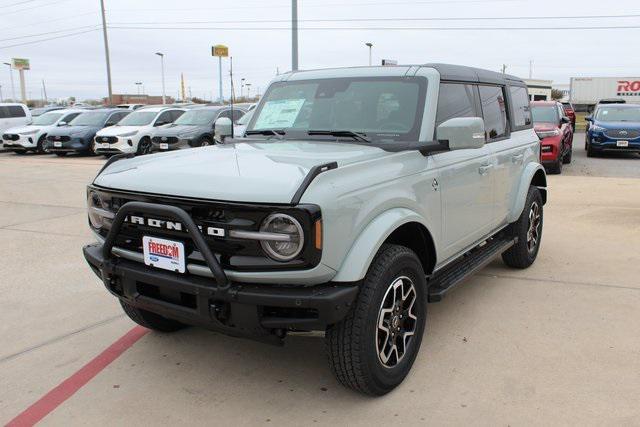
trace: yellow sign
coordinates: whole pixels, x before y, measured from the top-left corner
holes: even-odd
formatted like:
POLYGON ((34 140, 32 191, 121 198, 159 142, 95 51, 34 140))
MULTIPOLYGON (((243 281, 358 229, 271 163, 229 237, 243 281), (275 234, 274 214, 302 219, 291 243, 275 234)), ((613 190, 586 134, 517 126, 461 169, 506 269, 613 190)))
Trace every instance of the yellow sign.
POLYGON ((30 64, 29 59, 19 58, 12 58, 12 65, 14 69, 19 70, 30 70, 30 64))
POLYGON ((224 57, 228 57, 228 47, 223 45, 215 45, 213 46, 212 47, 212 56, 224 57))

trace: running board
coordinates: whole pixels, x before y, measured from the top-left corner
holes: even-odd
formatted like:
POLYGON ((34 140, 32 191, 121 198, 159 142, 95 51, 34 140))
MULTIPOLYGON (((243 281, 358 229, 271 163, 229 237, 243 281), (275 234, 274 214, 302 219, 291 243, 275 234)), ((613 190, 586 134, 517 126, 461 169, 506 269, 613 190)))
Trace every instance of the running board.
POLYGON ((498 255, 504 252, 517 242, 517 238, 513 238, 504 236, 497 236, 488 240, 482 245, 475 248, 465 254, 459 259, 435 273, 428 280, 428 302, 436 302, 441 301, 444 295, 454 287, 466 278, 481 269, 493 260, 498 255))

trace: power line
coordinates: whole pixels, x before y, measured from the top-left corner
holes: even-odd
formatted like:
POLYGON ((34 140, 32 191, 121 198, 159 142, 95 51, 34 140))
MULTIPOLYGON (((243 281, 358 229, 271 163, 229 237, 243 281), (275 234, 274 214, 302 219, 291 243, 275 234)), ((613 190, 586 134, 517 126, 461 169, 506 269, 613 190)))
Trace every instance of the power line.
MULTIPOLYGON (((556 20, 579 19, 608 19, 631 18, 639 18, 640 14, 634 15, 601 15, 579 16, 539 16, 491 17, 438 17, 416 18, 352 18, 322 19, 299 19, 298 22, 383 22, 406 21, 472 21, 495 20, 499 21, 510 20, 556 20)), ((233 24, 256 23, 287 23, 291 20, 281 19, 276 20, 228 20, 206 21, 172 21, 140 22, 112 22, 113 25, 147 25, 170 24, 233 24)))
MULTIPOLYGON (((95 12, 89 12, 80 14, 75 14, 72 16, 66 16, 54 19, 50 19, 38 21, 30 22, 29 23, 30 26, 47 23, 57 22, 65 20, 77 19, 77 18, 86 16, 91 15, 95 15, 95 12)), ((20 28, 24 28, 26 25, 18 25, 10 27, 2 27, 2 30, 5 31, 12 29, 20 28)))
MULTIPOLYGON (((640 29, 640 25, 631 25, 629 26, 582 26, 560 27, 299 27, 298 30, 349 31, 356 31, 360 30, 365 31, 422 31, 546 31, 569 30, 609 30, 640 29)), ((124 26, 109 26, 110 29, 141 30, 189 30, 193 31, 202 30, 231 31, 290 31, 291 27, 200 27, 196 28, 192 27, 146 27, 124 26)))
POLYGON ((37 40, 10 45, 0 46, 0 49, 4 49, 9 48, 33 44, 64 38, 73 36, 87 33, 96 31, 99 29, 98 28, 92 29, 78 32, 59 36, 53 37, 37 40))
POLYGON ((80 30, 90 28, 95 28, 98 26, 96 25, 88 25, 90 26, 86 26, 71 28, 66 28, 68 29, 47 32, 27 35, 20 36, 9 38, 4 39, 0 39, 0 42, 20 39, 40 36, 53 34, 57 34, 72 31, 80 30))
POLYGON ((20 2, 4 5, 0 5, 0 7, 11 7, 24 4, 33 2, 39 0, 25 0, 20 2))
POLYGON ((3 12, 3 16, 18 13, 25 11, 31 10, 43 7, 51 6, 52 5, 56 5, 60 3, 66 2, 72 0, 59 0, 39 5, 12 11, 7 12, 3 12))

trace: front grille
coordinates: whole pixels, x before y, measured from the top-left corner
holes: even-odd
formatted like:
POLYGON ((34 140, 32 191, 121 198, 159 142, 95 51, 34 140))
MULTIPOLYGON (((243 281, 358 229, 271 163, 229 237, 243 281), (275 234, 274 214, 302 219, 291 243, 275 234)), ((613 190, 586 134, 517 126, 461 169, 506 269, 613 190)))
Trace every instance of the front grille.
MULTIPOLYGON (((314 224, 320 213, 317 207, 312 205, 301 205, 295 207, 258 205, 170 198, 162 196, 135 195, 99 190, 108 209, 114 212, 129 201, 138 201, 177 206, 186 211, 203 230, 212 227, 225 230, 224 237, 218 237, 203 233, 205 240, 223 268, 240 271, 298 269, 314 267, 320 260, 321 252, 314 247, 312 238, 308 238, 299 259, 284 263, 275 261, 265 255, 258 241, 252 240, 229 238, 229 230, 259 231, 259 227, 267 216, 275 211, 287 213, 295 216, 309 237, 314 224)), ((143 236, 159 237, 182 242, 185 246, 188 262, 205 265, 204 259, 187 232, 124 222, 113 246, 141 253, 143 236)), ((176 221, 176 218, 168 218, 161 215, 139 215, 163 221, 176 221)), ((103 228, 101 235, 106 238, 108 230, 103 228)))
POLYGON ((634 139, 640 137, 640 131, 638 130, 613 129, 605 131, 605 135, 609 138, 622 139, 634 139))
POLYGON ((178 142, 178 138, 176 137, 170 137, 172 136, 166 137, 156 136, 152 138, 152 142, 159 144, 161 143, 174 144, 178 142))
POLYGON ((3 136, 3 140, 12 141, 16 141, 19 139, 19 135, 15 134, 4 134, 3 136))
POLYGON ((99 137, 95 137, 95 142, 100 143, 106 143, 113 144, 118 142, 118 138, 114 136, 101 136, 99 137))
POLYGON ((51 136, 51 135, 47 137, 47 140, 51 142, 58 141, 63 142, 67 142, 71 140, 72 139, 68 136, 64 135, 59 135, 51 136))

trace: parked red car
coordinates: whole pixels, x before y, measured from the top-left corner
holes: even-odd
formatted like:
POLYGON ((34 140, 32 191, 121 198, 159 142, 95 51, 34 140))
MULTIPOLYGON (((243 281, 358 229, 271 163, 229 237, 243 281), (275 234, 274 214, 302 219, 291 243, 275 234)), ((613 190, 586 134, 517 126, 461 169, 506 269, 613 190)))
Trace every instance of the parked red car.
POLYGON ((567 102, 563 102, 565 103, 562 103, 565 114, 571 121, 572 129, 575 134, 576 122, 576 117, 575 110, 571 103, 567 102))
POLYGON ((571 125, 571 120, 565 114, 564 109, 561 103, 553 101, 533 101, 531 106, 534 128, 541 142, 541 161, 549 173, 554 173, 558 174, 562 173, 563 164, 571 163, 572 153, 573 129, 571 125))

